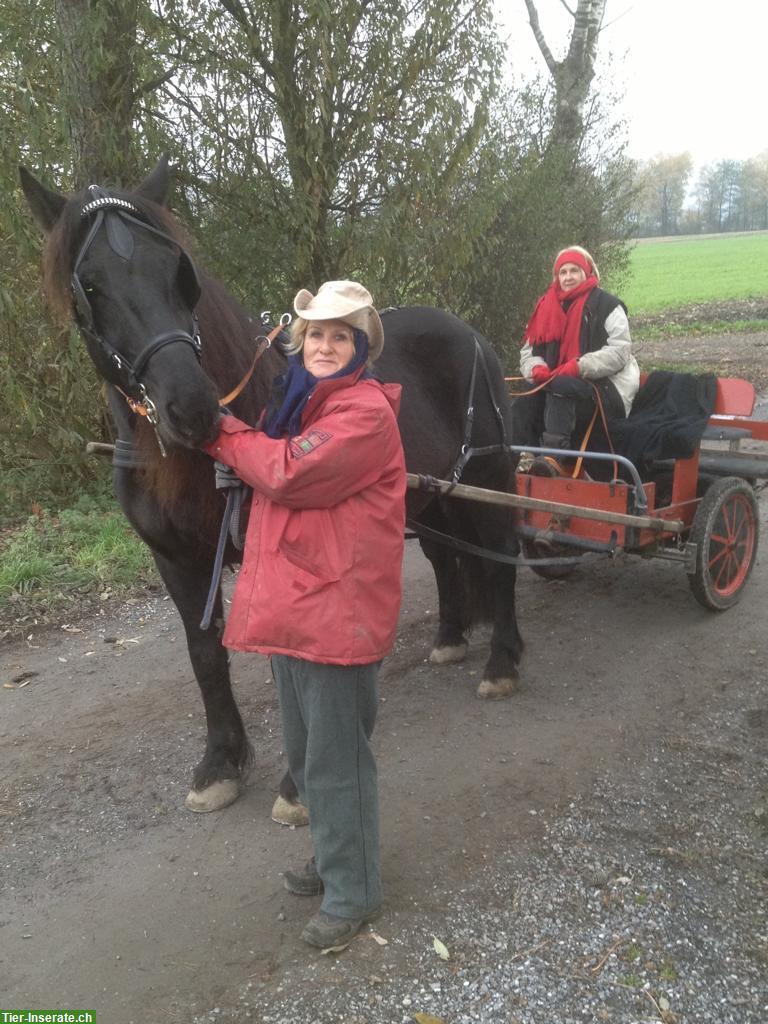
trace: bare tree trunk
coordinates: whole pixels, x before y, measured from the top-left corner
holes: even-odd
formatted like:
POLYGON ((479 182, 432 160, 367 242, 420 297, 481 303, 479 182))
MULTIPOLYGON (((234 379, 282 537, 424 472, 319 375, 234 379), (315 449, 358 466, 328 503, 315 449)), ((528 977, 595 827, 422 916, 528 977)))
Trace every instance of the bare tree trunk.
POLYGON ((562 61, 555 60, 540 27, 537 9, 534 0, 525 0, 532 31, 555 85, 555 116, 548 144, 550 148, 574 150, 578 147, 584 132, 583 112, 594 76, 598 38, 602 25, 607 0, 578 0, 575 12, 568 7, 564 0, 560 0, 573 16, 574 25, 567 54, 562 61))
POLYGON ((56 0, 57 19, 60 31, 62 58, 61 66, 63 114, 71 143, 72 177, 76 189, 94 181, 104 184, 125 184, 135 177, 136 165, 132 134, 132 124, 135 100, 135 64, 137 41, 138 0, 56 0))

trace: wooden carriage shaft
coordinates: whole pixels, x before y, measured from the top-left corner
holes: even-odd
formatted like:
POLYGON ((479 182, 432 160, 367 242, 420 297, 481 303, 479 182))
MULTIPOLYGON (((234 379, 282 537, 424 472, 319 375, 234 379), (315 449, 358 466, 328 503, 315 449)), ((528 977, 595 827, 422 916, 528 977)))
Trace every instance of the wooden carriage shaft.
MULTIPOLYGON (((434 491, 445 495, 488 503, 516 507, 633 527, 680 533, 686 528, 680 520, 669 520, 653 517, 632 515, 560 503, 460 484, 453 485, 449 481, 407 473, 408 488, 434 491)), ((88 454, 112 455, 115 445, 89 441, 85 447, 88 454)))
POLYGON ((682 521, 607 511, 539 499, 460 484, 455 485, 447 481, 408 473, 408 487, 412 489, 428 490, 453 497, 544 512, 633 527, 676 533, 682 533, 686 527, 682 521))

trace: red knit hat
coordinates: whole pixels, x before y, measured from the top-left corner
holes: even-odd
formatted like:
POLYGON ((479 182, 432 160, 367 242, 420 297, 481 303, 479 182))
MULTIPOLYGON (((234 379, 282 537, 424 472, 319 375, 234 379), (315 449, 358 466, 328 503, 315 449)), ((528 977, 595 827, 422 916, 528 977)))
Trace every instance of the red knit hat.
POLYGON ((578 250, 572 249, 565 249, 557 257, 553 269, 553 279, 557 279, 559 271, 564 264, 571 263, 581 268, 587 277, 595 274, 595 269, 594 265, 583 253, 578 250))

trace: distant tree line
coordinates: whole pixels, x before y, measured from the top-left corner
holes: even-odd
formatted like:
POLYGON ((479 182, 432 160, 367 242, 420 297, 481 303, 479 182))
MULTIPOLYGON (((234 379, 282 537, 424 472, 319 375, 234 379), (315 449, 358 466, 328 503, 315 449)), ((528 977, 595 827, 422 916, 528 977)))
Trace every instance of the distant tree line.
POLYGON ((745 161, 723 160, 702 167, 692 188, 693 161, 690 154, 660 155, 637 166, 637 189, 634 211, 637 235, 641 237, 660 235, 768 230, 768 151, 745 161))
POLYGON ((631 227, 632 172, 609 104, 591 89, 606 0, 576 0, 566 55, 556 62, 540 29, 534 0, 524 1, 549 74, 541 80, 504 87, 504 51, 495 26, 492 0, 109 0, 7 0, 0 31, 0 183, 7 201, 0 205, 0 485, 8 496, 25 494, 32 474, 40 473, 46 483, 88 473, 82 442, 108 433, 95 377, 72 325, 53 324, 41 305, 39 279, 40 240, 20 196, 18 162, 62 190, 76 190, 93 181, 117 188, 134 186, 164 152, 176 167, 175 211, 190 231, 198 258, 253 310, 287 310, 297 286, 317 287, 325 277, 356 276, 366 283, 381 306, 424 302, 450 309, 485 331, 513 368, 523 325, 550 272, 552 257, 563 245, 577 241, 599 254, 602 269, 621 268, 631 227))

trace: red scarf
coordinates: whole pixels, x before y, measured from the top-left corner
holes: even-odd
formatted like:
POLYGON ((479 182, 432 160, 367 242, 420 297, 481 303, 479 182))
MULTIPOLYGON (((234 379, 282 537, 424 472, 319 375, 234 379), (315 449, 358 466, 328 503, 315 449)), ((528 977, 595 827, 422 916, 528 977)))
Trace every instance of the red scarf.
POLYGON ((539 299, 524 333, 523 344, 528 343, 533 347, 559 341, 558 357, 555 366, 559 366, 580 355, 580 335, 584 306, 589 295, 598 284, 597 278, 591 274, 585 281, 569 291, 563 291, 556 280, 539 299), (568 303, 567 309, 563 308, 563 303, 568 303))

